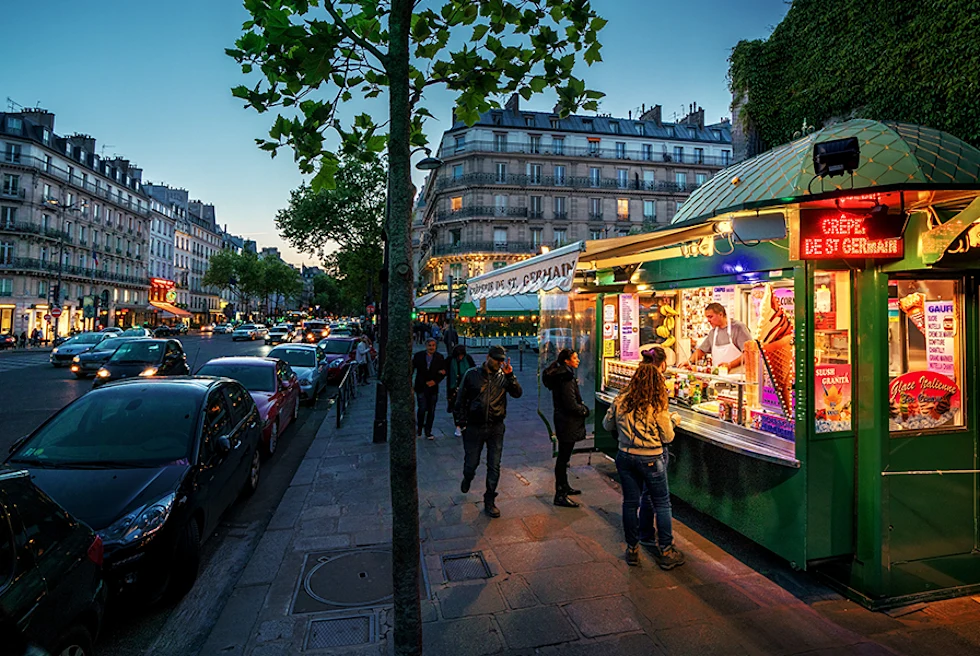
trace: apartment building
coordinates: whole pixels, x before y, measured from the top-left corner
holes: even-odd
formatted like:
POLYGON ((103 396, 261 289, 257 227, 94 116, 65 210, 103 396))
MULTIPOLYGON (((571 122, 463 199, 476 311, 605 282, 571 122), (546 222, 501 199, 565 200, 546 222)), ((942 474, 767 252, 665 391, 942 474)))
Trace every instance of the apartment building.
POLYGON ((514 95, 503 109, 487 111, 473 127, 458 121, 443 135, 438 154, 444 165, 428 177, 422 202, 424 217, 420 248, 419 279, 422 287, 443 283, 450 276, 459 281, 525 259, 547 247, 556 247, 579 240, 600 239, 651 230, 668 223, 689 194, 732 160, 731 124, 727 121, 706 126, 703 111, 692 104, 689 115, 674 123, 663 122, 659 105, 626 118, 574 115, 560 119, 556 113, 521 110, 519 96, 514 95))
POLYGON ((0 332, 29 333, 39 327, 46 337, 99 324, 127 326, 140 323, 148 317, 149 198, 142 187, 142 170, 123 157, 103 158, 96 151, 96 139, 83 133, 60 137, 55 131, 55 114, 39 108, 0 114, 0 332))

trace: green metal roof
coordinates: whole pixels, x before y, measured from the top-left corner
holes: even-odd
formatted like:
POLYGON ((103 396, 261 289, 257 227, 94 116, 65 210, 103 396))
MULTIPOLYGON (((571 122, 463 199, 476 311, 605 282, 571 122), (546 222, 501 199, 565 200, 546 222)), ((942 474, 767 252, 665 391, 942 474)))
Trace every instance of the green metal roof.
POLYGON ((821 130, 724 169, 692 194, 674 217, 673 223, 708 218, 727 212, 803 201, 812 196, 886 187, 926 187, 933 188, 967 186, 980 187, 980 150, 947 133, 921 126, 864 119, 854 119, 821 130), (857 136, 860 144, 861 163, 854 175, 814 178, 812 155, 814 143, 857 136), (738 184, 731 183, 737 177, 738 184))

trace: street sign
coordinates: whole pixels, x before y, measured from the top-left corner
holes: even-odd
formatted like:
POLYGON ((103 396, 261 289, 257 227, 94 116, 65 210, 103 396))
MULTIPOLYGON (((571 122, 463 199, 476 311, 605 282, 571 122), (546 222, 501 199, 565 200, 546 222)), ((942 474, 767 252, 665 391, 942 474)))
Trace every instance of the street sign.
POLYGON ((45 321, 50 323, 52 321, 52 317, 51 314, 45 314, 43 318, 44 318, 45 321))
POLYGON ((366 310, 368 315, 374 314, 375 310, 375 306, 373 303, 367 305, 366 310))
POLYGON ((62 309, 61 308, 56 306, 57 307, 53 307, 50 311, 50 315, 55 318, 56 318, 60 317, 62 313, 62 309))

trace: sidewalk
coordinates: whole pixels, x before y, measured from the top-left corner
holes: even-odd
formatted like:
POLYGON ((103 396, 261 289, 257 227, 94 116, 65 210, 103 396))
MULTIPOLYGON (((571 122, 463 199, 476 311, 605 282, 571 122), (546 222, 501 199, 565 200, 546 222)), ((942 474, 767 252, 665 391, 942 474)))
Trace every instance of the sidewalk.
MULTIPOLYGON (((980 653, 980 597, 918 605, 890 615, 868 611, 833 592, 704 517, 680 507, 676 513, 692 521, 675 521, 675 535, 688 563, 670 572, 661 571, 645 553, 641 568, 628 568, 623 559, 620 495, 609 461, 599 454, 573 457, 574 486, 583 489, 581 509, 555 508, 552 449, 537 413, 533 357, 520 376, 526 394, 509 408, 498 502, 503 517, 493 520, 482 514, 483 465, 469 494, 460 494, 462 447, 441 400, 435 440, 417 443, 422 548, 426 581, 423 592, 424 654, 438 656, 501 654, 598 655, 631 654, 778 654, 843 655, 980 653)), ((390 515, 387 446, 371 444, 375 387, 365 387, 338 432, 333 412, 325 421, 201 653, 208 655, 276 656, 287 654, 390 654, 390 515)))

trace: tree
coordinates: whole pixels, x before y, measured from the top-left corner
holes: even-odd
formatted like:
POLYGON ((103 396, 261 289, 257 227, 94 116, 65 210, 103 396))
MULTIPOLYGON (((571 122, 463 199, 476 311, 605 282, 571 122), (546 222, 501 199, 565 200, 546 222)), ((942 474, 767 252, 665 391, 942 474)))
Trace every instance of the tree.
POLYGON ((392 416, 399 419, 390 423, 390 461, 393 519, 394 653, 415 655, 421 651, 419 580, 418 498, 412 392, 410 382, 412 282, 410 226, 414 191, 411 180, 412 147, 425 146, 424 120, 431 115, 421 104, 426 88, 441 84, 457 93, 457 117, 472 125, 481 113, 500 105, 496 99, 516 92, 526 99, 549 87, 557 91, 562 116, 579 106, 595 110, 600 92, 587 90, 584 82, 572 74, 579 52, 589 64, 601 60, 597 33, 605 23, 592 9, 589 0, 437 0, 433 8, 417 9, 415 0, 245 0, 252 18, 243 25, 244 33, 227 53, 242 65, 243 75, 258 70, 262 76, 252 88, 242 85, 232 92, 260 113, 282 105, 292 116, 276 116, 267 140, 257 139, 258 147, 274 155, 280 147, 290 146, 301 172, 313 174, 314 189, 332 186, 340 155, 361 156, 387 149, 389 202, 385 233, 389 253, 387 313, 389 330, 382 380, 389 395, 392 416), (388 120, 378 125, 368 113, 358 114, 348 128, 342 124, 337 110, 358 92, 366 98, 376 97, 387 92, 388 120), (336 152, 326 145, 325 134, 330 129, 340 138, 336 152))
POLYGON ((260 260, 263 292, 274 299, 273 317, 278 318, 280 314, 280 301, 285 302, 299 297, 302 292, 302 282, 299 271, 290 266, 277 257, 265 257, 260 260))
POLYGON ((202 280, 203 285, 236 292, 241 311, 247 315, 249 311, 251 300, 262 293, 263 285, 263 276, 259 261, 256 254, 250 251, 245 251, 239 254, 229 250, 221 250, 210 256, 208 268, 202 280))

